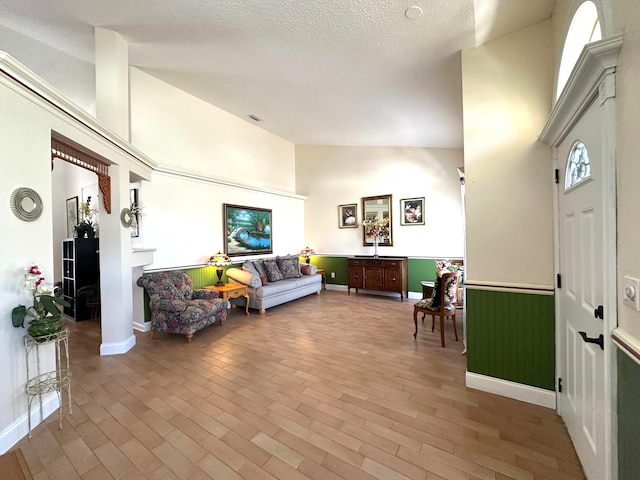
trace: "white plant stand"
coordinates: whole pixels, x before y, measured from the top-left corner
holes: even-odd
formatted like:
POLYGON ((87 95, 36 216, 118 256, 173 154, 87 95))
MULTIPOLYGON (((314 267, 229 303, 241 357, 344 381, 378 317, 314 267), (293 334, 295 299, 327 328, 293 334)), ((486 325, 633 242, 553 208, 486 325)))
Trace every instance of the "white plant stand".
POLYGON ((42 337, 34 338, 27 334, 24 338, 26 354, 27 382, 25 388, 28 399, 28 412, 29 438, 31 438, 31 409, 34 398, 38 397, 40 404, 41 421, 43 421, 42 395, 47 393, 54 392, 58 395, 59 407, 59 425, 62 430, 63 404, 63 393, 66 389, 69 411, 72 415, 71 388, 71 376, 69 360, 69 329, 65 327, 60 332, 42 337), (45 346, 54 344, 55 354, 55 370, 42 372, 41 361, 41 351, 45 346))

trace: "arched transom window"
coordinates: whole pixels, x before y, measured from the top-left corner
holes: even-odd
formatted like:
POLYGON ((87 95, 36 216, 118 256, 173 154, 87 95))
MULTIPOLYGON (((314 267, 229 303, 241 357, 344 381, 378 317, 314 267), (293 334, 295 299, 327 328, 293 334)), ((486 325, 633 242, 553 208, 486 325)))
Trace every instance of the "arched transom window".
POLYGON ((591 167, 587 149, 583 142, 577 141, 574 144, 569 154, 565 175, 565 191, 584 181, 591 177, 591 167))
POLYGON ((558 74, 558 80, 556 94, 556 99, 560 96, 579 57, 585 45, 600 40, 602 37, 599 19, 597 9, 594 3, 590 0, 582 3, 575 13, 569 28, 563 49, 561 62, 558 74))

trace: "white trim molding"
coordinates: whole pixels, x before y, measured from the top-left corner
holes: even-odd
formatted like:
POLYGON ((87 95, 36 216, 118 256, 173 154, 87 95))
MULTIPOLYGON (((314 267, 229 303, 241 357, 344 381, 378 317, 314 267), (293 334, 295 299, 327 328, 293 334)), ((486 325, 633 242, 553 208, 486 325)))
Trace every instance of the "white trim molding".
POLYGON ((556 393, 552 391, 484 375, 473 373, 467 371, 465 379, 467 387, 521 401, 556 410, 556 393))
POLYGON ((135 335, 131 335, 128 339, 123 342, 118 342, 102 343, 100 347, 100 355, 103 356, 110 355, 123 354, 127 352, 136 345, 136 339, 135 335))
MULTIPOLYGON (((5 453, 17 444, 23 438, 29 433, 28 413, 25 413, 14 423, 0 433, 0 455, 5 453)), ((57 412, 60 405, 58 396, 54 391, 43 397, 41 403, 42 407, 40 410, 40 402, 34 399, 31 414, 31 419, 32 431, 43 421, 52 414, 57 412)))

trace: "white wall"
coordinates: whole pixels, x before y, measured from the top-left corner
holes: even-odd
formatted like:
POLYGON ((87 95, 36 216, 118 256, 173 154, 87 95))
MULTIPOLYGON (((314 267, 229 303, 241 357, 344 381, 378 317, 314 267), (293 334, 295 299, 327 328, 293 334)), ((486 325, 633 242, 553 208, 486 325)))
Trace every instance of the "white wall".
POLYGON ((66 53, 56 49, 50 44, 41 42, 22 33, 8 28, 0 24, 0 50, 7 52, 36 74, 46 79, 48 83, 70 99, 79 107, 90 114, 95 114, 95 71, 93 62, 66 53))
POLYGON ((462 207, 459 178, 456 168, 463 165, 462 151, 451 149, 435 149, 400 147, 356 147, 297 145, 296 150, 296 180, 298 192, 308 196, 305 208, 305 244, 315 249, 319 254, 352 255, 357 254, 372 255, 372 247, 364 247, 362 228, 338 228, 338 205, 354 203, 358 204, 358 224, 362 221, 361 197, 392 194, 392 219, 393 247, 379 247, 379 255, 392 255, 447 258, 463 256, 464 249, 462 207), (400 199, 425 196, 424 226, 400 226, 400 199))
POLYGON ((463 51, 463 85, 467 236, 467 281, 474 281, 551 286, 553 282, 553 173, 550 150, 536 141, 551 109, 553 80, 551 29, 550 22, 546 21, 478 48, 463 51))
MULTIPOLYGON (((623 278, 626 274, 640 279, 640 212, 637 207, 640 203, 640 189, 637 184, 640 177, 640 163, 637 156, 640 151, 640 102, 638 98, 638 87, 640 79, 640 13, 637 0, 620 0, 615 2, 595 2, 599 4, 610 4, 613 11, 613 23, 608 30, 612 34, 624 32, 623 44, 619 55, 616 75, 617 99, 616 103, 617 115, 616 121, 617 137, 617 196, 618 212, 617 216, 618 244, 618 285, 623 285, 623 278)), ((622 304, 622 295, 618 295, 618 323, 620 327, 631 334, 640 346, 640 313, 622 304)), ((609 8, 602 12, 607 16, 609 8)))
POLYGON ((143 222, 145 244, 157 249, 154 254, 154 263, 144 268, 149 269, 171 268, 204 264, 210 256, 219 251, 224 251, 223 235, 225 231, 223 220, 223 204, 227 203, 268 209, 272 209, 272 245, 274 254, 296 253, 303 246, 304 200, 298 196, 291 197, 242 189, 163 174, 155 173, 151 182, 143 186, 144 192, 145 214, 143 222))
POLYGON ((151 182, 143 182, 140 194, 144 205, 143 232, 145 247, 156 248, 154 262, 147 269, 170 268, 203 264, 213 254, 224 249, 223 236, 223 203, 272 209, 274 254, 294 253, 303 244, 304 198, 295 194, 295 152, 293 144, 136 69, 131 68, 131 115, 132 143, 162 166, 154 175, 151 182), (229 184, 246 186, 237 188, 229 184))
POLYGON ((131 142, 162 166, 195 174, 242 184, 291 192, 295 191, 295 165, 293 144, 155 78, 135 68, 131 68, 131 142))

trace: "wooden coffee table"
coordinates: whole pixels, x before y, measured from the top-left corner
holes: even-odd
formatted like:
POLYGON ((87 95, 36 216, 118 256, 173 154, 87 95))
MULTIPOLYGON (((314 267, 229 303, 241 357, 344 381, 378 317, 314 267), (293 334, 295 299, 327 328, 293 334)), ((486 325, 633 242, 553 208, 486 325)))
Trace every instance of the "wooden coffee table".
POLYGON ((230 284, 228 283, 221 286, 211 285, 203 287, 204 289, 215 290, 219 292, 222 299, 229 300, 235 298, 244 297, 246 300, 246 305, 245 307, 246 315, 249 315, 249 304, 250 298, 248 294, 247 286, 238 284, 230 284))

